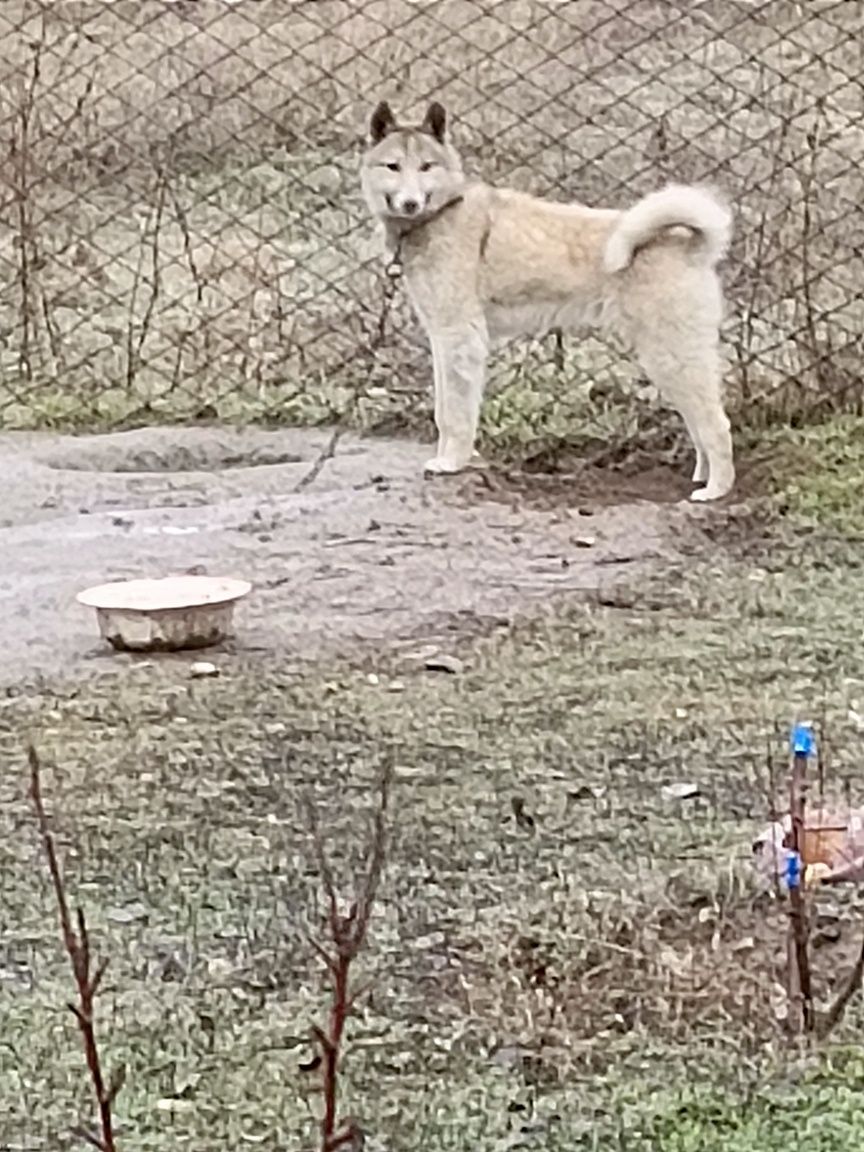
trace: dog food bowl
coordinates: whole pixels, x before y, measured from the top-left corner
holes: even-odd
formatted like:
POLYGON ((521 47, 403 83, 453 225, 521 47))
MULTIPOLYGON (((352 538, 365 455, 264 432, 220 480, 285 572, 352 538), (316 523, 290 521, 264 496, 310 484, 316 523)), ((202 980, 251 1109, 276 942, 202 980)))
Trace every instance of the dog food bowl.
POLYGON ((251 584, 241 580, 200 576, 176 576, 156 579, 139 579, 107 583, 87 589, 76 596, 79 603, 95 609, 101 634, 115 649, 135 651, 171 651, 203 648, 217 644, 231 634, 235 603, 251 590, 251 584))

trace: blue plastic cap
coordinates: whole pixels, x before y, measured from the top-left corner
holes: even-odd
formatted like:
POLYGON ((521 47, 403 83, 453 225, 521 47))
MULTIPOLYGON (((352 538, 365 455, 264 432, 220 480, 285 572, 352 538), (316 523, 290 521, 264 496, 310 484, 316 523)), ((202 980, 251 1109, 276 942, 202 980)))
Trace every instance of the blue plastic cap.
POLYGON ((799 887, 801 882, 801 859, 797 852, 789 852, 786 861, 786 868, 785 881, 788 889, 795 889, 799 887))
POLYGON ((793 754, 797 755, 810 756, 814 754, 815 750, 815 740, 812 727, 809 723, 803 723, 797 725, 793 728, 791 744, 793 754))

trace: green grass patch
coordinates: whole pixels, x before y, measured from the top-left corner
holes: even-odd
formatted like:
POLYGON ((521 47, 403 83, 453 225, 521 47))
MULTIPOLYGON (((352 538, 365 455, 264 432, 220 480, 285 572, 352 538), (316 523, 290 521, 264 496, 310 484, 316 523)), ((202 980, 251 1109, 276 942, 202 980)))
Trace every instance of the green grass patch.
POLYGON ((779 505, 792 521, 805 527, 818 528, 847 537, 860 539, 864 534, 864 416, 839 415, 826 422, 796 429, 782 429, 765 434, 761 448, 771 456, 768 471, 779 505))

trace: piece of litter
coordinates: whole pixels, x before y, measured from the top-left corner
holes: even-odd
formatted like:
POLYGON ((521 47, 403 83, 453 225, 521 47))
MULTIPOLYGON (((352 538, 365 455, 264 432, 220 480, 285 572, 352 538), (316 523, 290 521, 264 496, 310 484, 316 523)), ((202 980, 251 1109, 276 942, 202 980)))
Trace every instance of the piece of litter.
POLYGON ((217 677, 220 673, 218 667, 212 663, 204 661, 196 661, 190 665, 190 675, 194 678, 200 678, 217 677))
POLYGON ((661 789, 662 794, 669 799, 682 800, 699 796, 700 792, 698 785, 687 782, 675 782, 664 786, 661 789))
MULTIPOLYGON (((809 808, 806 814, 802 837, 803 877, 805 884, 846 882, 860 884, 864 877, 864 808, 828 805, 823 808, 809 808)), ((788 812, 760 831, 751 842, 754 868, 763 882, 779 881, 785 887, 788 857, 793 854, 788 846, 792 836, 792 821, 788 812)))
POLYGON ((372 686, 376 686, 380 683, 380 679, 378 675, 374 673, 368 673, 366 677, 367 683, 372 686))
POLYGON ((427 670, 445 672, 452 675, 459 675, 463 670, 464 666, 461 660, 456 657, 445 654, 441 654, 428 657, 424 665, 427 670))

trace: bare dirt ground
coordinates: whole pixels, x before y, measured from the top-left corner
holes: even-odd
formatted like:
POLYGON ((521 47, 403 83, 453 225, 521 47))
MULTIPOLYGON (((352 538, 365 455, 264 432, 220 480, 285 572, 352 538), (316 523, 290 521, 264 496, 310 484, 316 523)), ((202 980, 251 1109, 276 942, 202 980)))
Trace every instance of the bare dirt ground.
MULTIPOLYGON (((0 439, 0 478, 4 493, 0 530, 4 560, 0 584, 4 621, 0 679, 20 681, 36 674, 67 673, 115 657, 101 646, 90 611, 75 604, 75 592, 100 581, 199 570, 251 579, 255 590, 238 612, 238 649, 261 648, 307 656, 352 640, 432 637, 511 615, 515 609, 548 599, 549 593, 602 589, 617 582, 621 572, 674 553, 673 540, 693 517, 686 505, 640 502, 638 478, 600 492, 586 476, 569 491, 559 480, 552 494, 542 483, 487 473, 434 482, 422 479, 428 446, 396 441, 342 439, 333 457, 316 470, 330 438, 329 432, 204 430, 146 429, 99 437, 7 436, 0 439)), ((652 497, 681 496, 667 478, 647 477, 652 497)))

